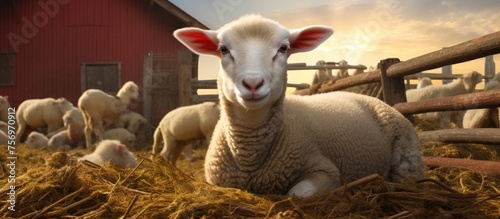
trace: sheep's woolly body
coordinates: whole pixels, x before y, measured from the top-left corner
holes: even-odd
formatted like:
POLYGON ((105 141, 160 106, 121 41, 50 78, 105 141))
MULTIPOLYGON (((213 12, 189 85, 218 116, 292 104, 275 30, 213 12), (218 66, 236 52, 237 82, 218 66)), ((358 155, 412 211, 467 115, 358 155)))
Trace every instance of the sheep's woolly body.
MULTIPOLYGON (((467 110, 464 115, 463 122, 463 128, 500 128, 500 114, 499 112, 500 108, 485 108, 481 109, 477 109, 467 110)), ((493 90, 500 89, 500 71, 486 84, 484 91, 489 91, 493 90)))
POLYGON ((208 182, 216 185, 240 188, 259 193, 277 193, 284 194, 305 176, 315 172, 323 172, 328 174, 331 181, 330 188, 341 186, 341 177, 358 178, 374 173, 378 173, 390 180, 398 181, 407 176, 423 177, 419 143, 411 123, 396 111, 377 99, 344 92, 336 92, 306 97, 288 95, 285 99, 282 112, 278 103, 269 116, 269 121, 258 127, 248 128, 232 120, 231 111, 226 115, 222 115, 214 133, 214 139, 207 153, 206 174, 208 182))
POLYGON ((18 127, 16 134, 16 143, 20 143, 23 136, 28 126, 34 128, 38 128, 47 127, 47 133, 52 133, 59 129, 59 128, 63 127, 63 122, 62 117, 65 112, 73 108, 73 104, 68 101, 64 98, 60 98, 56 99, 52 98, 47 98, 43 99, 31 99, 23 101, 19 106, 16 113, 16 120, 18 127))
POLYGON ((209 143, 216 124, 220 116, 219 108, 216 103, 210 102, 204 102, 204 103, 188 106, 180 107, 169 112, 164 117, 160 122, 154 134, 154 140, 152 148, 152 153, 157 154, 159 150, 161 142, 163 142, 163 148, 160 153, 163 156, 173 164, 175 165, 176 161, 183 150, 185 151, 185 154, 188 159, 193 159, 189 152, 183 149, 189 144, 198 139, 205 138, 209 143))
POLYGON ((36 132, 34 131, 29 134, 27 139, 25 143, 26 147, 33 147, 44 148, 47 146, 49 139, 44 135, 38 132, 36 132))
POLYGON ((8 97, 6 96, 0 96, 0 121, 7 122, 8 122, 8 109, 11 107, 9 102, 8 101, 8 97))

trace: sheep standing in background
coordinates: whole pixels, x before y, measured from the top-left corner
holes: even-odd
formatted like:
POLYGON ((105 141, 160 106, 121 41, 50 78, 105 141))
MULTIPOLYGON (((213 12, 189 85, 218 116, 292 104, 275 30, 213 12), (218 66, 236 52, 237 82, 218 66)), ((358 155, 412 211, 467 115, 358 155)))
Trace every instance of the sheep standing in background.
MULTIPOLYGON (((348 69, 339 69, 337 73, 337 77, 340 78, 345 78, 349 76, 348 69)), ((347 66, 348 64, 348 62, 344 60, 342 60, 338 62, 338 66, 347 66)))
MULTIPOLYGON (((207 142, 210 142, 214 128, 220 116, 219 108, 216 103, 210 102, 204 102, 204 103, 188 106, 180 107, 173 110, 166 114, 160 122, 154 133, 153 138, 154 140, 152 148, 152 153, 157 154, 161 144, 163 141, 163 148, 160 153, 163 156, 174 165, 175 165, 178 158, 187 145, 200 138, 205 138, 207 142)), ((184 154, 188 160, 193 160, 189 147, 184 154)))
POLYGON ((25 132, 28 127, 35 128, 40 128, 47 127, 47 133, 52 133, 63 127, 63 121, 62 117, 65 112, 73 108, 73 104, 64 98, 58 98, 57 100, 53 98, 47 98, 43 99, 32 99, 23 101, 19 106, 16 113, 16 117, 18 128, 16 134, 16 143, 21 143, 21 141, 25 132))
POLYGON ((94 89, 90 89, 84 92, 79 99, 78 106, 82 112, 85 123, 84 133, 85 135, 87 149, 93 149, 93 135, 94 133, 96 142, 102 140, 102 136, 106 127, 113 125, 119 125, 119 118, 126 111, 129 104, 132 100, 136 100, 139 96, 139 88, 134 82, 130 81, 124 84, 115 96, 110 95, 100 90, 94 89))
POLYGON ((320 26, 311 26, 290 31, 276 22, 257 15, 248 15, 226 25, 217 31, 194 28, 185 28, 174 31, 174 36, 182 43, 197 54, 213 55, 221 59, 221 66, 217 79, 221 112, 220 118, 215 129, 205 160, 205 175, 208 183, 224 187, 233 187, 261 194, 271 193, 306 196, 342 186, 341 178, 355 179, 376 173, 392 181, 399 181, 406 177, 424 177, 419 140, 412 124, 396 110, 378 99, 348 92, 334 92, 309 96, 285 95, 287 79, 286 69, 288 57, 294 53, 310 51, 327 39, 333 32, 331 28, 320 26))
POLYGON ((46 136, 38 132, 37 132, 34 131, 29 134, 25 144, 26 147, 33 147, 44 148, 46 147, 49 140, 46 136))
MULTIPOLYGON (((475 90, 475 86, 482 81, 483 78, 482 75, 475 71, 473 71, 462 76, 455 80, 450 83, 442 85, 432 85, 418 89, 407 90, 406 92, 407 102, 412 102, 427 99, 447 97, 463 94, 473 93, 475 90)), ((433 112, 415 115, 422 119, 434 122, 441 128, 449 128, 452 122, 458 127, 462 127, 463 113, 465 112, 459 111, 449 111, 445 112, 433 112)))
MULTIPOLYGON (((464 115, 463 120, 463 128, 500 128, 500 121, 499 112, 500 108, 485 108, 481 109, 475 109, 467 110, 464 115)), ((497 89, 500 89, 500 71, 485 85, 484 91, 489 91, 497 89)))
POLYGON ((9 102, 8 101, 8 96, 0 96, 0 121, 7 122, 8 122, 8 110, 11 106, 9 102))
POLYGON ((113 128, 105 131, 103 135, 103 139, 114 140, 118 140, 122 143, 126 145, 130 148, 134 148, 135 140, 136 140, 136 136, 125 128, 113 128))
POLYGON ((418 79, 418 83, 416 89, 420 89, 428 86, 433 85, 432 82, 432 80, 428 77, 419 77, 418 79))
MULTIPOLYGON (((317 84, 322 83, 330 79, 329 75, 328 74, 326 69, 317 69, 313 77, 313 81, 312 81, 311 85, 313 85, 317 84)), ((316 64, 316 66, 322 66, 326 65, 326 62, 323 60, 319 60, 316 64)), ((331 69, 329 72, 331 76, 331 69)))
POLYGON ((134 155, 127 149, 127 146, 121 143, 117 140, 103 140, 97 144, 96 148, 93 153, 84 156, 78 159, 80 161, 87 160, 96 164, 101 165, 108 161, 112 162, 121 168, 132 168, 136 166, 136 159, 134 155))

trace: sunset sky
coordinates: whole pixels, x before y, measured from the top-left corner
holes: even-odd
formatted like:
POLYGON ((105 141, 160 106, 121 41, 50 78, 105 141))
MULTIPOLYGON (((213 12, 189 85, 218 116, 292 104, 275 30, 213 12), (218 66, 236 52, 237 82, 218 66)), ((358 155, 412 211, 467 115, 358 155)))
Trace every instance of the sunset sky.
MULTIPOLYGON (((303 62, 313 66, 318 60, 333 61, 346 60, 352 65, 361 64, 368 66, 376 66, 380 59, 393 58, 398 58, 402 61, 485 35, 500 30, 500 0, 400 0, 384 1, 362 0, 319 0, 315 1, 285 0, 170 0, 172 2, 210 28, 215 30, 230 21, 234 20, 247 13, 257 13, 275 20, 289 28, 299 28, 304 26, 317 24, 330 26, 335 30, 334 34, 316 50, 305 53, 292 55, 289 59, 289 63, 303 62)), ((200 79, 215 79, 219 67, 218 59, 204 56, 199 59, 200 79)), ((454 73, 465 73, 474 70, 484 74, 484 58, 452 66, 454 73)), ((313 76, 313 71, 289 71, 289 83, 310 83, 313 76)), ((500 55, 495 55, 496 71, 500 71, 500 55)), ((439 72, 442 70, 438 69, 426 72, 439 72)))

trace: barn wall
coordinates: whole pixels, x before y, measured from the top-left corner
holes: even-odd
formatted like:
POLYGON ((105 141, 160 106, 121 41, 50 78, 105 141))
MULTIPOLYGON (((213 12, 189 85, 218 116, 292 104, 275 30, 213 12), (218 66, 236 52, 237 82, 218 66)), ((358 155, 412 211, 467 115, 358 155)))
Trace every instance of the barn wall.
MULTIPOLYGON (((27 1, 0 1, 0 51, 16 51, 14 64, 15 78, 15 86, 0 86, 0 95, 8 95, 12 105, 17 106, 25 99, 52 97, 67 97, 75 106, 81 93, 80 86, 80 65, 84 62, 121 62, 121 83, 131 80, 142 86, 143 59, 148 52, 168 54, 177 54, 179 49, 184 48, 172 36, 172 32, 176 29, 186 25, 157 5, 150 5, 148 1, 126 0, 47 0, 27 1), (53 3, 44 8, 43 3, 53 3)), ((141 103, 135 103, 135 110, 141 111, 141 103)))

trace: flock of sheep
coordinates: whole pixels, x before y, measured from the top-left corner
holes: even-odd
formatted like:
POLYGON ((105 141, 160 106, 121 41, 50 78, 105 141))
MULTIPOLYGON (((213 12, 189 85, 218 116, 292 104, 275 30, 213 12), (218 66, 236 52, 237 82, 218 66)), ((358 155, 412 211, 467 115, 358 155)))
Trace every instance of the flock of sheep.
MULTIPOLYGON (((237 188, 260 194, 271 193, 304 196, 310 196, 323 191, 341 186, 344 179, 353 180, 376 172, 388 180, 398 182, 407 177, 422 178, 424 174, 419 140, 413 125, 397 111, 379 99, 350 92, 334 92, 309 96, 285 95, 287 79, 286 71, 287 59, 291 54, 313 50, 333 34, 333 29, 323 26, 310 26, 299 29, 288 29, 276 22, 258 15, 247 15, 216 30, 204 30, 197 28, 183 28, 174 32, 174 36, 183 44, 197 54, 217 56, 222 62, 217 81, 220 103, 206 103, 178 108, 166 114, 156 129, 152 149, 153 154, 159 153, 174 164, 186 146, 196 139, 204 137, 210 144, 205 159, 205 175, 208 183, 219 186, 237 188)), ((17 108, 17 142, 21 143, 28 126, 32 128, 47 128, 46 134, 32 132, 25 142, 26 146, 46 147, 50 149, 66 150, 81 145, 94 152, 81 158, 99 164, 110 161, 121 167, 132 167, 136 165, 135 156, 126 148, 132 146, 136 136, 146 122, 140 115, 128 110, 128 104, 139 97, 138 86, 133 82, 126 82, 115 97, 98 90, 87 90, 80 96, 77 108, 64 98, 54 99, 26 100, 17 108)), ((427 85, 407 92, 408 101, 474 92, 475 85, 483 79, 477 72, 472 72, 446 85, 427 85)), ((422 115, 439 120, 443 125, 454 119, 453 113, 441 112, 422 115)), ((491 112, 473 111, 465 113, 464 118, 478 118, 480 114, 491 114, 491 112)), ((7 97, 0 97, 0 116, 8 105, 7 97)), ((467 122, 462 122, 466 128, 479 122, 467 122)), ((346 71, 340 70, 338 76, 347 77, 346 71)), ((491 83, 499 84, 500 76, 494 78, 491 83)), ((348 65, 344 60, 338 65, 348 65)), ((190 158, 189 149, 184 153, 190 158)), ((486 89, 493 89, 493 84, 486 89)))

